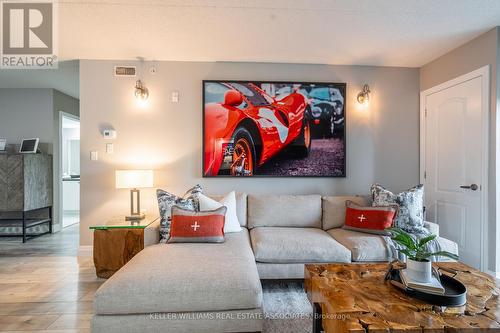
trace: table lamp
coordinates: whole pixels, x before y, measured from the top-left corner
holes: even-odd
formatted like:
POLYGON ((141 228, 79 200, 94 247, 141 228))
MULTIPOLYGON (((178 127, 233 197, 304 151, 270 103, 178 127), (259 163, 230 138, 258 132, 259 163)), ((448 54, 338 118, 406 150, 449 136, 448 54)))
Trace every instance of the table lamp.
POLYGON ((126 216, 126 220, 132 221, 144 219, 145 215, 141 214, 140 205, 140 193, 139 188, 149 188, 153 187, 153 170, 116 170, 115 174, 116 178, 116 189, 130 189, 130 193, 131 213, 129 216, 126 216))

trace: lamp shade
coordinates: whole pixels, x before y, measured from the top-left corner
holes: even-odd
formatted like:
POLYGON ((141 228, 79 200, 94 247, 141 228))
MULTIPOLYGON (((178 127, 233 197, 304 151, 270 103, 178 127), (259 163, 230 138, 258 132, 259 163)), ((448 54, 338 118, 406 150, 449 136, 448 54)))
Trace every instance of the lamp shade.
POLYGON ((116 188, 119 189, 128 188, 126 189, 135 188, 146 188, 153 187, 153 170, 115 170, 116 180, 116 188))

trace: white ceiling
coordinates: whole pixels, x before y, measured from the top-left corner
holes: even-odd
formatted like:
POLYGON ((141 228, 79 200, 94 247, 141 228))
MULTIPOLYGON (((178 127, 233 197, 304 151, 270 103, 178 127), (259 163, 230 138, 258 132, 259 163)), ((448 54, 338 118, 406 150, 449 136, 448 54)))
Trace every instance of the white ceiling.
POLYGON ((0 88, 51 88, 56 89, 66 94, 75 98, 79 98, 79 61, 60 61, 58 64, 58 69, 0 69, 0 88))
POLYGON ((138 55, 150 60, 284 62, 303 63, 377 65, 418 67, 500 24, 500 0, 241 0, 59 0, 60 12, 60 59, 135 59, 138 55))
MULTIPOLYGON (((346 64, 419 67, 500 24, 500 0, 142 0, 59 0, 59 58, 63 60, 76 59, 135 59, 140 56, 148 60, 284 62, 296 63, 346 64)), ((59 62, 59 70, 0 70, 0 88, 55 88, 78 99, 79 93, 78 61, 59 62)))

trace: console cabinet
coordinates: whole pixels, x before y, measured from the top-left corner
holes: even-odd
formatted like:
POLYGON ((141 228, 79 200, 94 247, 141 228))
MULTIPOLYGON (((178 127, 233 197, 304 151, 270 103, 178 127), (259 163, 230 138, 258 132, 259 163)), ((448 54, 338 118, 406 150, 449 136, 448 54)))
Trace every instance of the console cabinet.
POLYGON ((52 169, 52 156, 45 154, 0 154, 0 236, 23 236, 23 243, 29 238, 35 237, 52 231, 53 180, 52 169))

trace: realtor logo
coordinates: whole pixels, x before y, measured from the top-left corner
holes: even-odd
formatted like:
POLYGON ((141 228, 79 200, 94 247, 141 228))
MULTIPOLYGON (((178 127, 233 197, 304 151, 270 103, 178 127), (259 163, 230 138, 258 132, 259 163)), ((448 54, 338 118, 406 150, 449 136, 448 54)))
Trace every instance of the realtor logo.
POLYGON ((2 20, 1 29, 2 45, 0 67, 5 68, 57 68, 56 43, 56 35, 55 30, 56 16, 55 3, 52 1, 42 0, 34 2, 5 0, 1 1, 1 16, 2 20))

